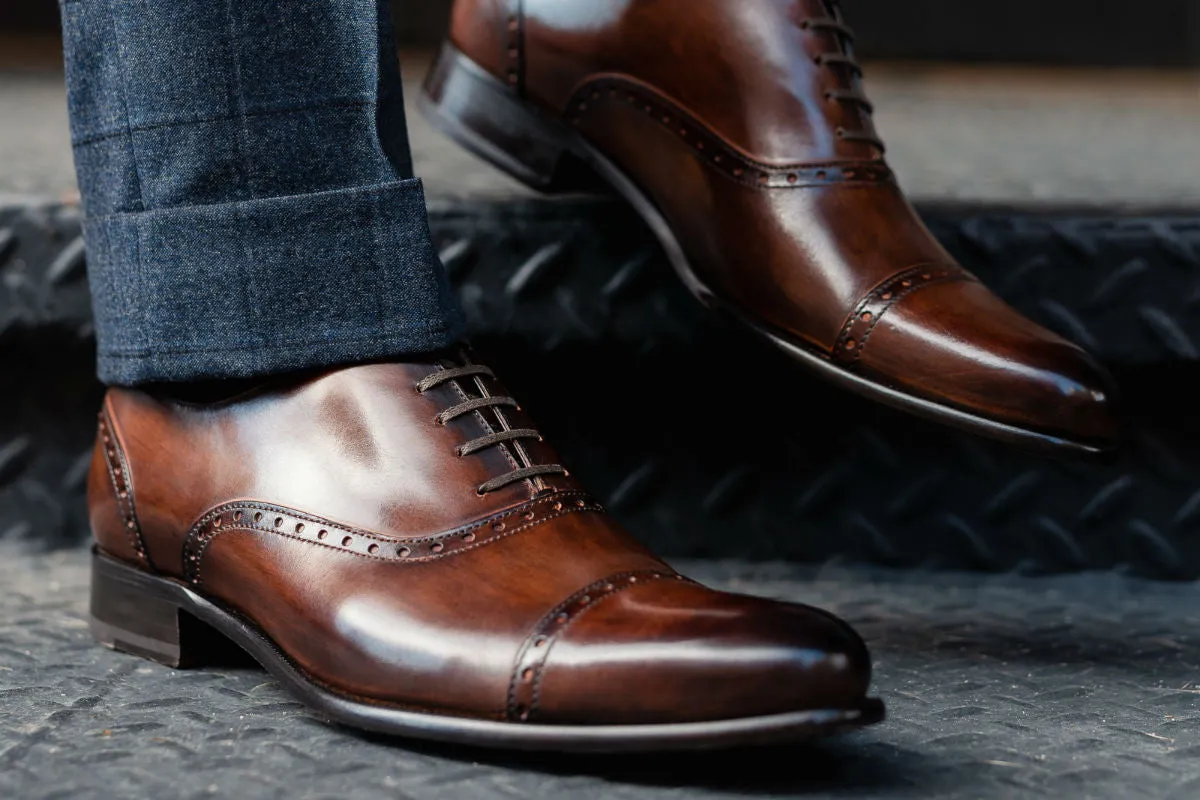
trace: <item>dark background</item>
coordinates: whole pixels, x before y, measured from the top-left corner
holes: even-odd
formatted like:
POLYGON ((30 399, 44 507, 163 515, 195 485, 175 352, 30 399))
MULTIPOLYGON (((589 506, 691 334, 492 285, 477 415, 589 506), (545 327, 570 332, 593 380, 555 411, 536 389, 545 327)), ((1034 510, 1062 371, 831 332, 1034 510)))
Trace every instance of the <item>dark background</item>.
MULTIPOLYGON (((867 58, 909 60, 996 61, 1031 63, 1118 66, 1200 66, 1200 0, 843 0, 844 13, 860 37, 860 53, 867 58)), ((394 0, 401 39, 408 44, 434 43, 444 26, 451 0, 394 0)), ((30 30, 53 31, 57 24, 57 9, 53 0, 0 0, 0 31, 30 30)))

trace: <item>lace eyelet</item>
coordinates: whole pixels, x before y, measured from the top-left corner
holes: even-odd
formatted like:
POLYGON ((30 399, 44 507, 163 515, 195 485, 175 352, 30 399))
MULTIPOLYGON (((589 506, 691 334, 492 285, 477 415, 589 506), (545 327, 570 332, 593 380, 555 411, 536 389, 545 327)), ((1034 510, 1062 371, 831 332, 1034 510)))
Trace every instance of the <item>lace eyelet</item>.
POLYGON ((484 491, 482 487, 477 487, 477 488, 476 492, 477 496, 482 497, 486 495, 486 491, 484 491))

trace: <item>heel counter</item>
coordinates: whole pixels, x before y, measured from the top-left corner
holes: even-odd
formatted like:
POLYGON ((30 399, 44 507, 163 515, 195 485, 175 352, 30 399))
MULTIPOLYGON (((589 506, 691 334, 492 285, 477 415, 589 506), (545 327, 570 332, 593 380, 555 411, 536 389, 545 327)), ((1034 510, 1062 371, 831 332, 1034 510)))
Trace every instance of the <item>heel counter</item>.
POLYGON ((450 42, 474 62, 518 91, 522 90, 524 81, 524 56, 522 0, 456 0, 453 6, 448 37, 450 42))
POLYGON ((132 486, 132 478, 125 454, 106 402, 99 416, 97 435, 89 475, 87 492, 89 519, 94 538, 100 549, 112 556, 148 569, 152 568, 137 517, 132 486))

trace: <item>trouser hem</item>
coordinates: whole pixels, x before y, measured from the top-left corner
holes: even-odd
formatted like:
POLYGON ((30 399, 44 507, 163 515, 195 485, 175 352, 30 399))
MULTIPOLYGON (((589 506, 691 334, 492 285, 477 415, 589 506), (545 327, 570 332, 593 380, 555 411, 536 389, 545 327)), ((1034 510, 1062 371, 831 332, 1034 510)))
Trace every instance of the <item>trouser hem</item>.
POLYGON ((423 353, 448 346, 463 337, 462 317, 430 238, 421 182, 413 180, 311 194, 85 218, 84 229, 96 322, 100 380, 125 386, 149 382, 245 377, 423 353))

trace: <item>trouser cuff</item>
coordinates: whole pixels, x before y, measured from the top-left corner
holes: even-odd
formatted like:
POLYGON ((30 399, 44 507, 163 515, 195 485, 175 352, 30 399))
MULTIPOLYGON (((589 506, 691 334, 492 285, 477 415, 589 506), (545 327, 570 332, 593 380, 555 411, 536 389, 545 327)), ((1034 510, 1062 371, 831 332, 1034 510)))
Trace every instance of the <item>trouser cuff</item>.
POLYGON ((96 323, 100 380, 125 385, 149 382, 245 377, 414 354, 446 347, 462 337, 463 320, 429 236, 421 181, 414 179, 373 186, 302 195, 85 218, 84 230, 96 323))

